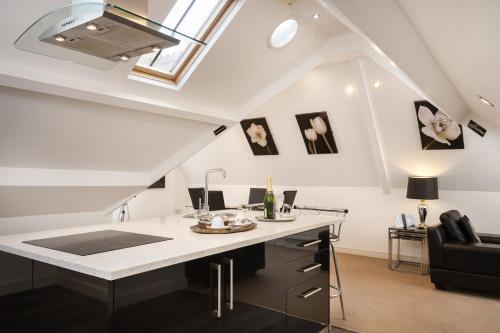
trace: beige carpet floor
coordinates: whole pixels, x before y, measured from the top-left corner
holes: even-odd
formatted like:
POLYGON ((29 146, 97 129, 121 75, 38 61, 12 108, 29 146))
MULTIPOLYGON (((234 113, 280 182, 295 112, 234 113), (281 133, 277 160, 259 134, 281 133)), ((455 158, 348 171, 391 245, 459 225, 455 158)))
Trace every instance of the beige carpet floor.
POLYGON ((364 333, 414 333, 469 333, 500 333, 500 297, 471 292, 455 290, 447 290, 443 291, 435 289, 428 275, 424 276, 408 273, 388 270, 386 260, 374 258, 344 254, 338 254, 346 312, 346 321, 341 320, 340 307, 338 298, 332 300, 332 320, 334 325, 340 327, 364 333))

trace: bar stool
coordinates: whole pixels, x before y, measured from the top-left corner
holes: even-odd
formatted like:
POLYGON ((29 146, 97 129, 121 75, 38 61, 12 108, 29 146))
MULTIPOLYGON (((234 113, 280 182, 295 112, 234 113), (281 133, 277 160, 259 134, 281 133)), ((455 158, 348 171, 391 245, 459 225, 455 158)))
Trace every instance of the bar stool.
POLYGON ((330 294, 330 299, 340 297, 340 302, 342 314, 342 319, 345 320, 345 315, 343 299, 341 284, 340 274, 337 261, 335 247, 336 243, 340 241, 341 229, 343 221, 342 219, 338 224, 331 226, 330 233, 330 245, 332 253, 335 271, 337 284, 336 285, 330 284, 330 290, 334 292, 330 294), (335 226, 337 226, 337 230, 335 232, 335 226))

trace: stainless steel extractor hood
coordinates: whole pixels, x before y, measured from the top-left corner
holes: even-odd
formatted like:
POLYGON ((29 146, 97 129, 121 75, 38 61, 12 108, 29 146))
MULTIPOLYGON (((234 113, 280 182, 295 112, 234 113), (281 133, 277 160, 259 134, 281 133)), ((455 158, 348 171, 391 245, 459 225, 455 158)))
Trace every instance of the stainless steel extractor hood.
POLYGON ((114 5, 100 2, 85 2, 70 5, 57 9, 43 16, 29 27, 14 43, 15 47, 21 50, 44 55, 100 69, 111 69, 117 62, 124 61, 149 53, 159 51, 179 44, 181 38, 204 46, 202 42, 141 16, 114 5))
POLYGON ((78 10, 73 11, 73 15, 58 22, 41 34, 39 40, 60 47, 67 48, 112 61, 120 61, 177 45, 180 40, 159 31, 152 26, 133 20, 129 13, 113 6, 107 5, 97 12, 85 12, 79 13, 78 10))

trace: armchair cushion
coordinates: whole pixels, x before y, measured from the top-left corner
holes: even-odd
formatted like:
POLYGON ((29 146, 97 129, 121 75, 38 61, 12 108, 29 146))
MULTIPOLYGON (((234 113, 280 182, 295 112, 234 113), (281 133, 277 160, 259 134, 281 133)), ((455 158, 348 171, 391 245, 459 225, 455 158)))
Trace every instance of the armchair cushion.
POLYGON ((459 242, 466 242, 467 239, 462 230, 460 226, 459 222, 462 217, 460 213, 456 210, 450 210, 440 215, 440 220, 444 227, 448 239, 459 242))
POLYGON ((458 224, 460 225, 463 232, 468 242, 473 243, 481 243, 481 240, 474 228, 468 217, 465 215, 460 219, 458 224))
POLYGON ((500 261, 500 244, 474 243, 457 243, 445 242, 442 247, 445 268, 449 270, 471 273, 496 276, 500 278, 500 265, 496 264, 500 261))

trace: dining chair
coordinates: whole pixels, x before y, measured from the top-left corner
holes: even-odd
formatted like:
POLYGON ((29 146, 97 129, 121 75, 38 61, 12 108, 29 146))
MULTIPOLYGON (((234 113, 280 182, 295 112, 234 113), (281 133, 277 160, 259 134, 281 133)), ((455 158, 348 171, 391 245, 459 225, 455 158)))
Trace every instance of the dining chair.
POLYGON ((204 189, 203 187, 200 187, 196 188, 188 188, 188 190, 193 207, 196 210, 201 209, 200 205, 200 201, 202 206, 204 203, 204 189))
POLYGON ((208 200, 209 210, 211 211, 222 210, 226 209, 224 200, 223 191, 208 191, 208 200))
POLYGON ((297 192, 297 190, 285 190, 287 191, 283 191, 283 205, 281 208, 281 211, 283 211, 283 207, 285 205, 289 205, 290 208, 293 207, 293 206, 297 192))
POLYGON ((248 203, 249 205, 254 204, 262 204, 264 201, 264 197, 266 193, 267 188, 250 188, 248 203))
MULTIPOLYGON (((208 204, 211 211, 217 210, 221 210, 226 209, 224 200, 223 191, 208 191, 208 204)), ((202 207, 204 203, 204 187, 199 187, 197 188, 188 188, 189 193, 192 204, 194 209, 196 210, 200 209, 199 204, 201 202, 202 207)))

